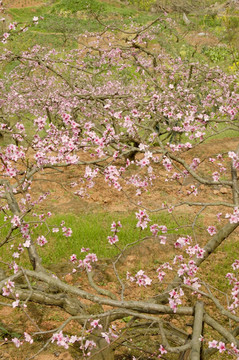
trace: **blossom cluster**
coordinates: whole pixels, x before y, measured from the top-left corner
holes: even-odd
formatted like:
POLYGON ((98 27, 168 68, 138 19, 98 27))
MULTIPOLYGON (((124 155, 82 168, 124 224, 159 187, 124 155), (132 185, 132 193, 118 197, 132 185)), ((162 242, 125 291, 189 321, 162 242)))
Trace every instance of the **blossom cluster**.
MULTIPOLYGON (((82 268, 88 270, 86 271, 91 271, 92 269, 92 265, 90 264, 98 261, 96 254, 92 253, 88 253, 83 260, 81 259, 78 260, 78 268, 82 268)), ((77 255, 76 254, 72 254, 74 255, 71 255, 70 260, 72 263, 76 263, 77 259, 77 255)), ((89 249, 85 250, 88 251, 89 251, 89 249)), ((81 251, 84 252, 86 251, 81 251)))
POLYGON ((148 215, 145 210, 138 210, 140 211, 135 213, 136 217, 138 220, 137 224, 136 226, 141 228, 143 231, 146 227, 147 229, 148 222, 150 222, 151 221, 148 215))
POLYGON ((131 276, 129 272, 127 272, 126 278, 132 282, 136 282, 137 285, 147 287, 145 286, 150 286, 152 282, 152 279, 151 279, 145 274, 143 270, 139 270, 136 274, 135 276, 131 276))
POLYGON ((112 245, 119 241, 118 235, 117 234, 120 230, 121 227, 122 229, 122 225, 120 221, 116 222, 118 223, 113 222, 111 225, 111 231, 114 233, 113 236, 109 236, 107 237, 108 239, 108 243, 109 241, 110 245, 112 245))
POLYGON ((172 309, 175 314, 178 306, 182 304, 182 302, 181 298, 184 294, 183 290, 180 288, 179 290, 173 289, 173 290, 169 292, 170 297, 169 300, 169 305, 171 309, 172 309))

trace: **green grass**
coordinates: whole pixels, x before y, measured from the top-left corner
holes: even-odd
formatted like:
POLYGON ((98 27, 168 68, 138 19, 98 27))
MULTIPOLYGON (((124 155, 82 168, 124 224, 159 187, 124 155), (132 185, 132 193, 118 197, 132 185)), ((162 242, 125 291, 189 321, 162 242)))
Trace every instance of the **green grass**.
POLYGON ((79 26, 80 32, 87 31, 98 31, 102 30, 102 26, 95 19, 94 15, 99 13, 101 18, 107 24, 111 23, 115 25, 115 21, 122 25, 133 22, 144 24, 154 19, 158 16, 145 11, 139 12, 132 6, 122 4, 121 6, 117 5, 102 2, 95 0, 61 0, 51 6, 44 6, 21 8, 12 8, 8 10, 9 13, 15 21, 22 22, 27 22, 32 20, 33 16, 43 16, 44 20, 39 21, 39 25, 35 25, 35 29, 43 31, 49 31, 49 26, 53 29, 58 29, 63 26, 70 27, 75 26, 77 31, 79 26))
MULTIPOLYGON (((110 228, 113 221, 121 221, 123 227, 118 234, 119 238, 118 247, 123 248, 128 244, 151 234, 149 228, 142 231, 136 227, 137 221, 134 213, 94 213, 84 214, 82 213, 77 216, 73 214, 58 215, 58 214, 47 220, 50 230, 53 227, 60 227, 61 222, 65 220, 65 226, 71 228, 73 232, 71 237, 64 237, 61 230, 57 233, 50 232, 47 236, 48 230, 45 224, 35 229, 32 238, 35 239, 40 235, 46 236, 49 243, 43 247, 37 247, 45 265, 57 264, 64 260, 68 260, 73 253, 82 258, 81 248, 86 247, 90 248, 90 252, 95 252, 99 258, 113 258, 119 251, 108 243, 107 236, 112 235, 110 228)), ((150 225, 157 222, 162 225, 166 225, 169 229, 175 229, 177 225, 167 213, 160 213, 158 214, 150 214, 151 221, 150 225)), ((23 242, 19 235, 13 242, 15 244, 14 248, 10 253, 8 245, 0 248, 0 258, 4 261, 11 261, 11 254, 16 251, 19 242, 23 242)), ((0 230, 1 242, 7 233, 9 226, 0 230)), ((23 258, 23 265, 26 266, 28 260, 23 258)), ((183 234, 191 232, 189 228, 183 231, 183 234)), ((179 221, 185 224, 185 220, 182 219, 179 221)), ((175 230, 173 230, 168 233, 175 233, 175 230)), ((1 219, 1 224, 4 222, 1 219)))
MULTIPOLYGON (((42 250, 43 261, 47 264, 56 263, 61 259, 69 259, 70 255, 74 252, 79 258, 81 254, 80 252, 82 247, 89 247, 91 252, 95 252, 99 258, 110 258, 116 255, 118 251, 115 247, 110 245, 108 242, 107 236, 112 235, 110 228, 113 221, 121 221, 122 225, 122 228, 118 234, 119 238, 118 246, 122 248, 128 244, 150 234, 149 230, 140 231, 140 229, 136 228, 137 220, 134 213, 127 214, 117 213, 99 213, 91 214, 81 214, 77 216, 72 214, 54 216, 51 220, 51 224, 60 224, 63 219, 66 223, 66 226, 72 228, 73 232, 72 237, 66 239, 60 232, 54 234, 49 242, 49 247, 55 251, 50 251, 47 247, 42 250)), ((166 224, 170 227, 175 227, 176 224, 171 223, 171 219, 165 214, 151 216, 152 220, 151 224, 155 221, 160 221, 161 224, 166 224)))
MULTIPOLYGON (((206 135, 206 137, 212 134, 213 134, 207 141, 206 139, 206 142, 211 141, 215 139, 232 138, 238 137, 239 135, 239 128, 238 130, 234 129, 222 130, 225 128, 225 124, 224 123, 221 123, 217 124, 217 131, 220 133, 216 134, 211 133, 213 132, 212 131, 208 129, 206 135)), ((213 122, 212 122, 211 126, 213 126, 213 122)), ((227 125, 226 127, 228 127, 227 125)), ((235 121, 236 123, 236 120, 235 121)))
POLYGON ((8 12, 14 20, 14 21, 21 22, 26 22, 31 21, 34 16, 43 16, 48 12, 49 6, 48 7, 44 6, 35 6, 35 7, 15 8, 10 8, 9 7, 8 12))
POLYGON ((209 138, 211 139, 206 140, 206 142, 211 141, 216 139, 233 138, 234 138, 239 136, 239 131, 233 130, 225 130, 224 132, 214 135, 211 137, 209 138))
POLYGON ((52 11, 64 13, 62 12, 68 12, 69 14, 73 13, 77 13, 79 11, 84 11, 101 12, 106 11, 107 8, 112 6, 102 2, 95 0, 60 0, 52 7, 52 11))
POLYGON ((208 282, 213 284, 214 287, 223 292, 226 292, 228 288, 230 288, 229 282, 225 277, 227 273, 235 273, 235 272, 232 267, 232 263, 238 258, 237 253, 238 255, 238 245, 235 238, 235 240, 228 241, 222 244, 219 249, 215 252, 215 258, 213 270, 213 274, 209 275, 208 282))
POLYGON ((44 19, 39 21, 39 23, 30 27, 28 31, 12 39, 7 46, 14 52, 24 51, 37 44, 58 49, 67 48, 71 49, 78 47, 77 38, 78 34, 86 32, 100 32, 105 28, 98 22, 94 16, 96 13, 100 14, 101 19, 105 25, 112 25, 120 27, 124 27, 134 22, 138 25, 142 25, 155 19, 157 15, 142 11, 138 12, 134 7, 124 5, 103 3, 97 0, 61 0, 52 5, 21 8, 11 8, 8 11, 12 19, 20 23, 26 23, 31 22, 34 16, 43 17, 44 19))
MULTIPOLYGON (((71 48, 77 47, 77 41, 72 40, 76 35, 86 31, 93 32, 102 31, 103 27, 100 25, 92 14, 99 14, 102 21, 107 25, 115 25, 119 27, 128 26, 133 23, 140 25, 144 25, 155 19, 159 15, 144 11, 138 11, 136 6, 123 3, 105 2, 98 0, 59 0, 50 5, 44 5, 18 9, 14 8, 8 10, 13 20, 24 23, 32 20, 33 16, 43 16, 44 20, 39 21, 39 24, 31 28, 18 43, 18 45, 12 45, 16 51, 20 43, 24 50, 32 46, 37 43, 41 45, 49 45, 58 49, 64 46, 71 48)), ((214 32, 219 29, 220 33, 224 33, 226 28, 235 30, 239 25, 239 21, 237 17, 229 16, 227 18, 220 16, 197 14, 190 14, 187 16, 191 19, 193 26, 187 27, 182 20, 182 15, 178 13, 170 14, 181 27, 182 31, 187 30, 209 31, 214 32)), ((182 56, 182 51, 188 59, 194 51, 194 47, 186 43, 186 49, 181 49, 183 41, 176 42, 176 38, 166 30, 161 29, 158 41, 165 50, 174 56, 182 56)), ((227 54, 222 53, 223 51, 216 51, 209 49, 209 55, 214 58, 224 61, 227 54)), ((203 56, 203 54, 197 53, 193 56, 198 60, 203 59, 211 61, 210 57, 203 56)), ((131 0, 136 5, 141 0, 131 0)))

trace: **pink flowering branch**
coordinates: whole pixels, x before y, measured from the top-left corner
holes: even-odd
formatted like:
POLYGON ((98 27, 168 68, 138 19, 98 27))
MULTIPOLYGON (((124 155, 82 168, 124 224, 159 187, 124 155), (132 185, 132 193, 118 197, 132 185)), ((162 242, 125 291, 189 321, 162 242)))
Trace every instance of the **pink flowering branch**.
MULTIPOLYGON (((102 353, 105 357, 114 355, 108 351, 119 344, 129 346, 130 327, 125 326, 126 336, 113 329, 114 320, 129 316, 131 325, 137 319, 143 327, 153 328, 161 344, 154 356, 160 358, 171 352, 177 354, 191 350, 192 359, 199 359, 202 339, 202 322, 208 323, 224 339, 208 341, 209 346, 222 354, 237 354, 238 341, 235 334, 207 314, 206 306, 197 302, 197 296, 207 297, 222 315, 238 323, 238 261, 233 262, 233 273, 227 273, 232 299, 228 310, 214 296, 201 290, 203 284, 198 270, 225 239, 237 229, 239 223, 237 171, 239 167, 239 150, 207 155, 199 158, 200 146, 209 138, 230 129, 238 132, 238 86, 237 77, 195 62, 189 64, 181 59, 174 59, 164 53, 159 54, 146 48, 147 44, 155 39, 162 25, 178 36, 169 17, 161 17, 142 28, 122 31, 130 38, 122 45, 113 33, 95 34, 92 44, 88 35, 85 47, 62 54, 56 50, 36 46, 20 55, 6 50, 0 56, 1 64, 17 60, 19 64, 0 80, 2 121, 0 132, 8 141, 0 150, 0 190, 1 210, 8 233, 0 245, 16 247, 9 253, 14 258, 4 265, 13 276, 5 276, 1 283, 2 295, 13 300, 12 306, 24 310, 29 301, 61 307, 79 321, 81 334, 69 335, 63 331, 68 322, 48 333, 52 337, 45 344, 54 343, 66 349, 71 345, 78 342, 83 357, 90 357, 102 353), (74 196, 87 197, 97 182, 102 181, 120 196, 126 195, 134 207, 140 233, 150 228, 151 235, 135 241, 121 249, 120 222, 113 222, 108 240, 119 252, 113 263, 113 269, 121 292, 120 299, 108 289, 98 286, 93 276, 98 254, 90 253, 88 248, 82 250, 85 254, 80 260, 76 254, 71 255, 70 261, 78 270, 86 272, 91 289, 83 289, 65 283, 44 269, 37 250, 38 246, 47 249, 50 233, 58 233, 67 238, 72 236, 72 230, 63 221, 59 227, 48 225, 47 218, 52 215, 37 212, 38 204, 48 199, 48 194, 41 194, 37 200, 32 188, 35 181, 55 181, 60 182, 67 169, 72 169, 78 178, 69 185, 61 184, 69 193, 74 187, 74 196), (176 230, 179 234, 173 243, 174 259, 160 263, 155 269, 128 270, 126 278, 120 273, 118 263, 123 260, 127 249, 148 239, 170 247, 170 237, 176 230), (166 324, 162 318, 166 313, 170 319, 188 316, 194 317, 192 340, 182 343, 183 336, 178 336, 180 346, 173 346, 172 331, 165 330, 166 324), (154 185, 174 184, 181 193, 187 180, 191 180, 183 200, 175 190, 175 200, 147 208, 145 204, 154 185), (191 197, 203 195, 203 185, 208 189, 223 186, 232 191, 233 199, 229 196, 227 201, 190 201, 191 197), (156 296, 143 300, 128 301, 125 292, 126 287, 140 286, 146 298, 147 289, 157 288, 156 296), (198 219, 203 212, 220 205, 220 210, 213 221, 197 236, 198 219), (200 209, 189 224, 184 225, 176 211, 183 205, 200 209), (151 224, 152 212, 165 212, 177 225, 170 227, 159 219, 151 224), (20 268, 20 259, 26 249, 33 270, 20 268), (92 316, 84 301, 100 306, 99 314, 92 316), (112 45, 105 49, 101 44, 103 34, 109 38, 112 45), (37 235, 33 230, 43 224, 47 230, 37 235), (23 279, 23 286, 15 281, 19 276, 23 279), (31 125, 30 134, 25 125, 26 120, 31 125), (36 286, 31 286, 31 278, 36 282, 36 286), (188 229, 192 230, 192 236, 188 236, 188 229), (230 349, 226 342, 234 343, 230 349), (104 305, 111 309, 104 312, 104 305), (170 274, 173 282, 167 281, 170 274), (84 54, 87 49, 87 62, 84 54)), ((26 332, 21 339, 12 339, 17 349, 25 342, 32 344, 32 336, 26 332)), ((13 22, 4 36, 4 42, 19 30, 13 22)), ((34 17, 35 25, 39 19, 34 17)))

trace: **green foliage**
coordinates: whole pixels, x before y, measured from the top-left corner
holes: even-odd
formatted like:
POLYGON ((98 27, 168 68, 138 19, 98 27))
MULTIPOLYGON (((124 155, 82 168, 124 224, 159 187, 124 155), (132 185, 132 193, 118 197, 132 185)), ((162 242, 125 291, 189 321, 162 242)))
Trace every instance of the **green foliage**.
POLYGON ((11 331, 4 323, 0 322, 0 338, 3 339, 7 337, 15 338, 13 337, 20 338, 21 336, 22 335, 16 332, 11 331))
POLYGON ((221 18, 223 22, 223 23, 228 30, 234 30, 239 28, 239 20, 238 16, 233 16, 225 15, 221 18))
POLYGON ((231 51, 225 47, 221 47, 217 46, 213 47, 208 46, 204 46, 201 51, 201 53, 207 56, 212 62, 217 63, 226 59, 229 57, 231 57, 231 51))
POLYGON ((208 28, 214 28, 218 26, 221 27, 223 23, 221 17, 216 16, 216 14, 214 15, 206 15, 200 18, 198 25, 203 25, 203 27, 208 28))
POLYGON ((238 17, 226 15, 222 17, 224 26, 225 28, 224 38, 225 40, 226 41, 233 44, 233 43, 238 47, 239 28, 239 17, 238 17))
POLYGON ((153 5, 155 4, 156 0, 130 0, 130 3, 137 6, 139 9, 148 11, 152 6, 153 5))

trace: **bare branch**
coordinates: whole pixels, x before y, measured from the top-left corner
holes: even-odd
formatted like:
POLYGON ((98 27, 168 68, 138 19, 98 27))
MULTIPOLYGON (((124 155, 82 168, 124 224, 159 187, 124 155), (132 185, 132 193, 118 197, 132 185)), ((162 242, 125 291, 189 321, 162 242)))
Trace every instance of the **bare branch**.
POLYGON ((201 302, 197 302, 195 306, 195 311, 193 328, 192 339, 191 360, 200 360, 201 356, 200 355, 201 346, 202 342, 200 340, 200 336, 202 336, 203 326, 203 324, 204 304, 201 302))

